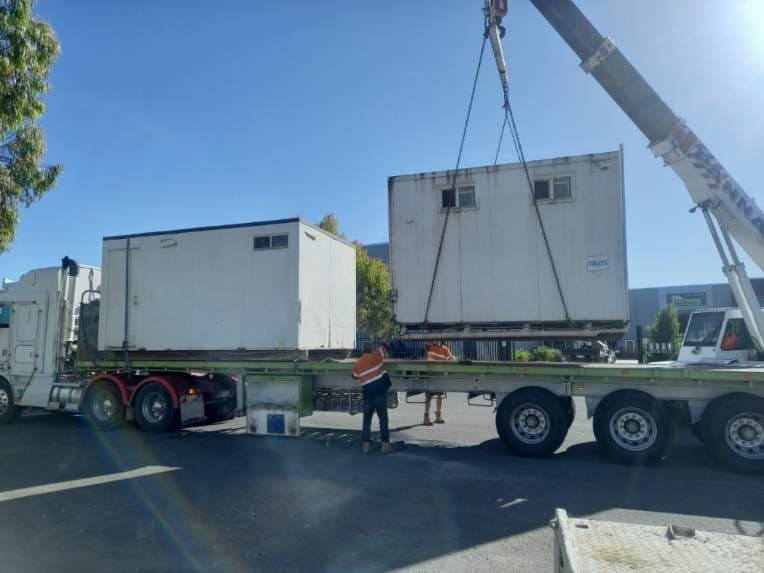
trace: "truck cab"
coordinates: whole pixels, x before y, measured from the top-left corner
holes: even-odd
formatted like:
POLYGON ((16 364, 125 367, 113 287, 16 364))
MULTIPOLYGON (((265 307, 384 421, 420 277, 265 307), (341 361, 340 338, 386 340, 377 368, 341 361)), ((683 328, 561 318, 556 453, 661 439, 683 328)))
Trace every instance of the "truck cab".
POLYGON ((746 326, 740 309, 736 308, 699 310, 691 314, 677 360, 684 363, 721 362, 726 363, 748 361, 756 361, 759 356, 746 326))
POLYGON ((18 406, 49 408, 54 383, 71 365, 71 359, 76 348, 80 302, 100 286, 100 269, 79 264, 65 257, 61 267, 35 269, 24 274, 18 280, 4 285, 0 292, 0 381, 4 381, 7 400, 18 406))

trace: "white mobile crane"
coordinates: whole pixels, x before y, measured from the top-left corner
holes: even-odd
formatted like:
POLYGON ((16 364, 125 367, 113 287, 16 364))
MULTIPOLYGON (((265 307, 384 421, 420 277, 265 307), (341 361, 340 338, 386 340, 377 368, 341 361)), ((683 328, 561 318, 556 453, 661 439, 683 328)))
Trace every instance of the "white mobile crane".
MULTIPOLYGON (((683 362, 697 362, 722 359, 726 361, 756 358, 758 353, 764 353, 764 316, 744 266, 738 256, 733 239, 764 270, 764 215, 755 202, 741 187, 681 118, 674 113, 623 55, 611 39, 601 35, 571 0, 531 0, 531 2, 581 59, 581 66, 585 72, 591 74, 649 140, 649 148, 682 179, 695 205, 692 210, 701 209, 723 264, 723 269, 739 308, 716 311, 694 313, 689 322, 679 359, 683 362)), ((488 31, 504 92, 508 94, 509 88, 507 72, 501 41, 505 30, 501 23, 508 10, 508 0, 484 0, 488 31)))

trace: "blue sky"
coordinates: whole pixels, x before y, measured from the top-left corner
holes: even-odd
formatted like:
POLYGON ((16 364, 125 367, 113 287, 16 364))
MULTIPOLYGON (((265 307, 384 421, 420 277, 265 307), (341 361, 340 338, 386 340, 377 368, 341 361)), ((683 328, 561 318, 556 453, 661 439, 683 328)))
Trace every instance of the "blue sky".
MULTIPOLYGON (((0 259, 0 276, 15 277, 29 268, 54 265, 65 254, 96 265, 100 258, 100 238, 106 235, 297 216, 316 222, 327 212, 336 212, 347 236, 369 243, 387 240, 386 180, 389 175, 453 168, 482 31, 481 0, 279 2, 148 0, 122 2, 39 0, 36 11, 54 26, 63 52, 54 67, 45 125, 49 161, 65 165, 58 187, 23 213, 17 240, 0 259)), ((690 200, 679 179, 646 149, 646 140, 592 78, 580 71, 576 57, 527 0, 512 0, 504 44, 510 71, 513 105, 528 159, 612 150, 625 145, 629 272, 631 287, 725 280, 700 214, 689 215, 690 200)), ((609 35, 672 108, 684 118, 746 190, 756 198, 764 192, 764 0, 646 0, 634 1, 578 0, 578 5, 604 35, 609 35)), ((485 60, 465 149, 464 166, 492 163, 501 119, 499 82, 492 59, 485 60)), ((510 146, 506 145, 501 160, 515 161, 510 146)), ((760 276, 762 271, 749 261, 750 274, 760 276)))

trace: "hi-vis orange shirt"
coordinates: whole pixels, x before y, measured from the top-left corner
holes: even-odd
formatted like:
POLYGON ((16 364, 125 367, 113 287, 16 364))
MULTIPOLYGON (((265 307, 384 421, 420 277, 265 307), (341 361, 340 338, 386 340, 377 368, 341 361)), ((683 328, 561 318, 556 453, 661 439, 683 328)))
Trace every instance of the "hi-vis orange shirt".
POLYGON ((427 360, 438 361, 442 361, 449 360, 453 356, 449 348, 443 344, 438 343, 434 343, 427 346, 426 355, 427 360))
POLYGON ((368 385, 382 378, 386 373, 383 360, 384 358, 383 352, 380 348, 362 355, 356 362, 353 369, 353 377, 358 378, 362 386, 368 385))

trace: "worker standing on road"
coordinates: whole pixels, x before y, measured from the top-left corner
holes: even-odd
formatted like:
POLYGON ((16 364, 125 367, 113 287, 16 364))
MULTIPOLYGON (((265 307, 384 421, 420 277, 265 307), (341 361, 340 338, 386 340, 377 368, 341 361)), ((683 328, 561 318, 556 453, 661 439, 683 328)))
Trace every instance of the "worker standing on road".
MULTIPOLYGON (((426 426, 432 426, 433 422, 430 419, 430 410, 433 397, 436 399, 435 423, 440 424, 446 423, 442 417, 442 411, 443 393, 439 392, 426 392, 424 419, 423 424, 426 426)), ((449 348, 441 341, 430 343, 426 348, 426 359, 433 361, 446 361, 455 359, 449 348)))
POLYGON ((364 345, 363 354, 356 362, 353 369, 352 377, 360 381, 363 393, 362 451, 367 454, 370 449, 371 422, 374 412, 378 415, 381 438, 381 452, 385 454, 392 451, 389 439, 389 432, 387 402, 387 390, 392 386, 389 377, 384 367, 384 360, 388 347, 384 343, 378 348, 373 350, 370 344, 364 345))

